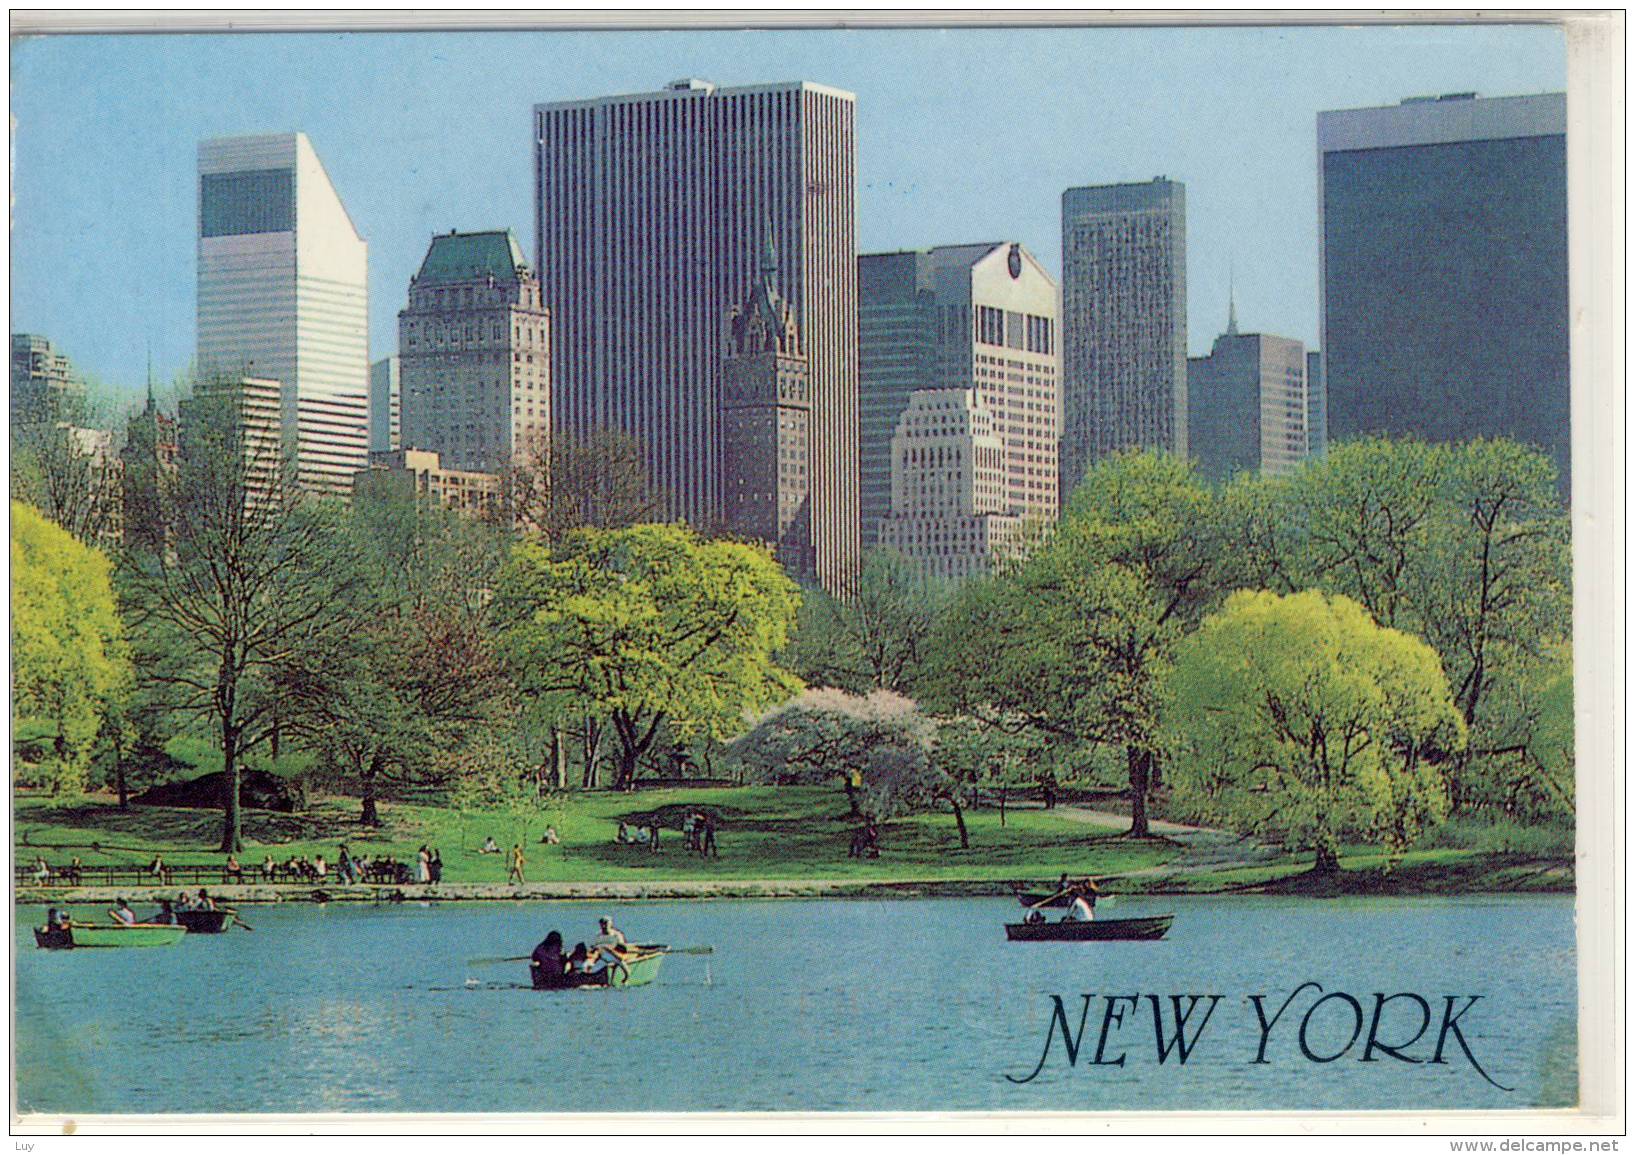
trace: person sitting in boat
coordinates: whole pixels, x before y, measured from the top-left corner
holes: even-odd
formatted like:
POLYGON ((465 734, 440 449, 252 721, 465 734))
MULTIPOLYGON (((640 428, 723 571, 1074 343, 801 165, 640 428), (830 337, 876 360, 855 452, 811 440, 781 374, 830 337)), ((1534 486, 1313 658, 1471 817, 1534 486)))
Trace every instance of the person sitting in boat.
POLYGON ((59 911, 55 906, 48 908, 45 929, 49 931, 68 925, 67 911, 59 911))
POLYGON ((591 944, 594 958, 606 960, 609 965, 615 966, 622 970, 625 966, 623 956, 630 948, 625 935, 615 926, 611 917, 605 916, 599 919, 600 932, 591 944))
POLYGON ((117 901, 116 908, 110 911, 110 915, 118 922, 127 926, 135 926, 137 921, 134 912, 124 897, 120 897, 117 901))
POLYGON ((161 898, 159 902, 159 911, 148 920, 152 923, 166 925, 176 925, 178 921, 170 900, 161 898))
POLYGON ((560 932, 553 929, 533 951, 530 962, 535 985, 557 985, 568 971, 568 960, 563 953, 563 941, 560 932))
POLYGON ((1024 919, 1024 923, 1033 924, 1044 923, 1046 920, 1044 913, 1040 910, 1036 908, 1029 910, 1024 919))
POLYGON ((479 852, 484 854, 501 853, 501 849, 490 835, 485 840, 479 852))
POLYGON ((589 973, 592 965, 591 955, 585 943, 578 942, 568 957, 568 966, 570 973, 581 974, 589 973))
POLYGON ((216 909, 216 905, 213 899, 208 894, 206 889, 201 887, 197 893, 197 900, 195 904, 195 909, 208 910, 212 911, 216 909))
POLYGON ((1080 921, 1089 922, 1094 920, 1094 894, 1093 885, 1088 883, 1075 888, 1067 913, 1063 921, 1080 921))

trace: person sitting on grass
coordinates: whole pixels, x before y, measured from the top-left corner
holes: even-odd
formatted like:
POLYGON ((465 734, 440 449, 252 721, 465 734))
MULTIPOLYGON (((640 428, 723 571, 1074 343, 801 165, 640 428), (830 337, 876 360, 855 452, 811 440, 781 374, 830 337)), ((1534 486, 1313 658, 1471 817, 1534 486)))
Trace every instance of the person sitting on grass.
POLYGON ((37 855, 34 872, 34 877, 37 882, 43 883, 49 880, 51 876, 51 871, 49 866, 43 857, 37 855))
POLYGON ((560 838, 554 825, 547 827, 541 839, 541 844, 556 845, 560 844, 560 838))
POLYGON ((620 821, 615 838, 616 843, 621 844, 629 844, 632 840, 630 829, 626 822, 620 821))
POLYGON ((493 838, 490 836, 485 839, 479 853, 485 854, 500 853, 501 849, 497 844, 493 838))

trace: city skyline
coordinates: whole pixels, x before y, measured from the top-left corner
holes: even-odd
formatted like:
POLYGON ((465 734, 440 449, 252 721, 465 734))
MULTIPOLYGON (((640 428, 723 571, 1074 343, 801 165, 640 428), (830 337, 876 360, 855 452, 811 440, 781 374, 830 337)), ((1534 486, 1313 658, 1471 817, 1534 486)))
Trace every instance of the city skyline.
POLYGON ((394 353, 399 298, 432 233, 528 221, 533 189, 524 120, 535 103, 652 90, 681 75, 700 75, 723 86, 809 80, 858 93, 858 250, 867 252, 930 247, 983 236, 1012 236, 1031 247, 1052 277, 1060 275, 1059 194, 1068 186, 1170 177, 1188 185, 1190 353, 1206 352, 1226 303, 1229 266, 1235 266, 1239 309, 1261 328, 1317 344, 1315 115, 1322 110, 1393 104, 1406 97, 1472 89, 1489 96, 1561 90, 1566 80, 1561 31, 1548 25, 1360 28, 968 30, 43 37, 14 44, 13 330, 46 334, 84 373, 138 396, 150 343, 161 380, 183 371, 192 350, 193 149, 212 135, 307 131, 371 248, 370 358, 394 353), (529 61, 504 98, 469 84, 470 69, 512 59, 529 61), (289 83, 249 91, 249 58, 284 75, 289 83), (399 81, 409 70, 419 97, 406 106, 399 81), (170 83, 179 71, 193 82, 185 91, 170 83))

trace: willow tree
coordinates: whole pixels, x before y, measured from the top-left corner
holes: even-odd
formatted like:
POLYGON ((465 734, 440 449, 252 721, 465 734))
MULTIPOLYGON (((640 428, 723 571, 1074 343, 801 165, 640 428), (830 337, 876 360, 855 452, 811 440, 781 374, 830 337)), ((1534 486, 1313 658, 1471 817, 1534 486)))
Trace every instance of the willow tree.
POLYGON ((27 504, 11 502, 12 661, 14 722, 27 717, 47 725, 53 730, 52 756, 46 770, 46 781, 54 793, 75 794, 85 788, 92 742, 118 718, 131 689, 132 671, 129 650, 115 603, 109 559, 27 504))
POLYGON ((1397 852, 1447 812, 1446 762, 1465 742, 1465 727, 1434 649, 1413 636, 1378 625, 1359 604, 1343 596, 1310 591, 1291 595, 1244 591, 1235 594, 1178 649, 1164 731, 1172 756, 1169 780, 1178 810, 1233 828, 1280 839, 1290 847, 1314 851, 1316 874, 1336 871, 1342 841, 1359 836, 1397 852))
POLYGON ((556 549, 537 541, 519 544, 499 578, 495 615, 502 628, 500 650, 516 688, 549 725, 585 715, 605 720, 618 741, 618 789, 632 786, 642 760, 666 731, 683 741, 702 736, 725 739, 742 727, 744 717, 763 711, 799 690, 799 680, 778 665, 774 656, 787 645, 801 595, 766 549, 743 543, 705 540, 682 525, 644 525, 612 530, 587 528, 570 532, 556 549))

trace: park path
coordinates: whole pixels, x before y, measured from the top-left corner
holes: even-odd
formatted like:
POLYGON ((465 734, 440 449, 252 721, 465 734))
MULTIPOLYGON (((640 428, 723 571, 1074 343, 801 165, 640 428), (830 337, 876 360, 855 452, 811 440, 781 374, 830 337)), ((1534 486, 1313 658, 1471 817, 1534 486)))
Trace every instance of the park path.
MULTIPOLYGON (((1132 878, 1197 874, 1265 865, 1284 859, 1282 851, 1221 829, 1150 818, 1149 827, 1152 833, 1168 839, 1181 847, 1181 854, 1163 864, 1121 872, 1119 878, 1132 878)), ((1057 804, 1055 811, 1070 820, 1127 828, 1130 815, 1069 804, 1057 804)))

